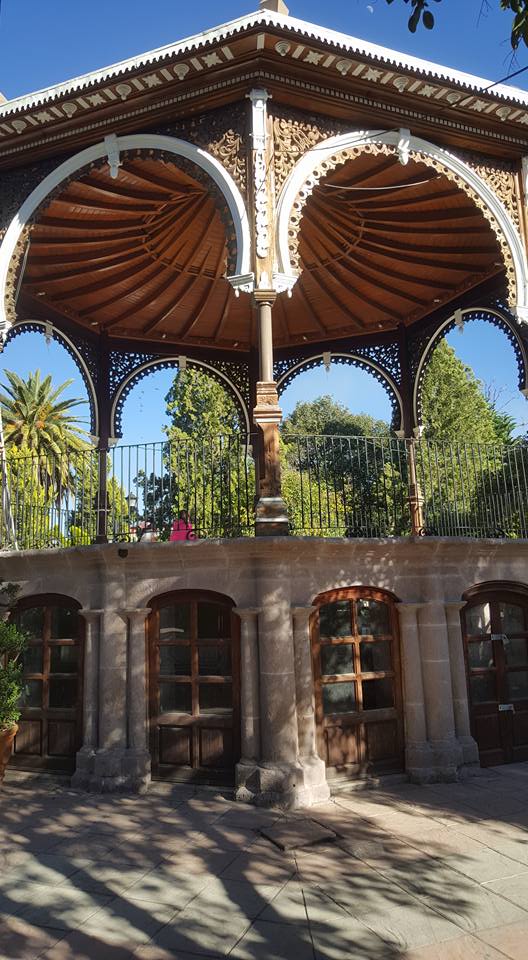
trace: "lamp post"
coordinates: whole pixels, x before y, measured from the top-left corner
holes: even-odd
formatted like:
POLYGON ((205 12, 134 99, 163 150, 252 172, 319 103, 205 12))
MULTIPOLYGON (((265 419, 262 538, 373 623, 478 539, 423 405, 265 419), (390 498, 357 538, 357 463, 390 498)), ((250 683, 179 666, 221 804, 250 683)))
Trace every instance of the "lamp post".
POLYGON ((126 498, 128 506, 128 516, 129 534, 131 537, 134 532, 137 538, 137 526, 133 526, 133 517, 136 512, 136 522, 137 520, 137 515, 136 511, 138 499, 136 495, 131 491, 126 498))

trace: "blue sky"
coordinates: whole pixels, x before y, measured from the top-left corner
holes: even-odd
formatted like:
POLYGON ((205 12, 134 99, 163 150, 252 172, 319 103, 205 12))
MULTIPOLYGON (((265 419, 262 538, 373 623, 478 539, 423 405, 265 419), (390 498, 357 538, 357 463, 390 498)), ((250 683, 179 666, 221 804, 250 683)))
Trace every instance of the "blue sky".
MULTIPOLYGON (((0 19, 0 90, 9 98, 36 90, 209 28, 257 9, 257 2, 180 4, 175 0, 150 0, 148 7, 138 0, 2 0, 0 19)), ((438 23, 431 33, 420 28, 414 36, 407 31, 408 7, 400 0, 388 6, 384 0, 326 0, 324 6, 314 0, 291 1, 291 15, 494 80, 528 64, 528 50, 522 48, 513 64, 509 42, 511 16, 499 11, 499 0, 490 0, 489 9, 478 0, 446 0, 432 5, 438 23)), ((459 356, 473 367, 478 377, 502 391, 501 403, 523 425, 528 419, 528 403, 516 392, 517 374, 512 349, 503 336, 489 325, 472 322, 461 335, 456 332, 449 337, 459 356)), ((335 366, 329 374, 319 369, 301 377, 286 391, 281 405, 287 414, 296 401, 330 393, 357 412, 364 411, 387 420, 391 412, 384 389, 368 374, 335 366)), ((70 396, 82 396, 84 388, 71 359, 54 344, 47 346, 39 335, 24 335, 9 344, 0 359, 0 377, 6 367, 25 375, 38 366, 60 383, 71 376, 76 381, 69 391, 70 396)), ((141 442, 160 439, 164 416, 163 398, 170 384, 170 373, 164 372, 142 381, 130 396, 124 411, 124 442, 141 442)), ((511 82, 528 90, 528 71, 511 82)))

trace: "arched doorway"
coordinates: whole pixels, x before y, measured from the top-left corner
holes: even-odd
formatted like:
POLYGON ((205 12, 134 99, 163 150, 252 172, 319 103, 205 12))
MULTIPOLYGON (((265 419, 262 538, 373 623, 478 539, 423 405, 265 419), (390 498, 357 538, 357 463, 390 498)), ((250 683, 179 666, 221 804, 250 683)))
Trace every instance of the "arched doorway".
POLYGON ((312 621, 312 642, 318 750, 327 767, 327 776, 360 776, 372 773, 386 773, 403 770, 403 726, 399 640, 396 609, 391 595, 373 588, 358 587, 340 589, 321 594, 315 600, 317 610, 312 621))
POLYGON ((234 767, 240 755, 240 684, 238 619, 233 613, 233 601, 221 595, 208 592, 189 591, 163 595, 152 602, 152 612, 149 619, 149 679, 150 745, 154 776, 160 778, 220 783, 231 782, 234 775, 234 767))
POLYGON ((23 769, 42 768, 73 773, 75 766, 75 756, 82 743, 82 692, 84 621, 79 615, 80 604, 70 598, 56 595, 22 598, 12 615, 12 619, 29 637, 29 645, 23 656, 25 692, 17 736, 15 740, 13 763, 23 769))
POLYGON ((467 604, 461 613, 465 652, 471 727, 472 734, 478 744, 481 763, 483 766, 528 760, 528 588, 512 583, 494 582, 481 585, 466 593, 467 604))

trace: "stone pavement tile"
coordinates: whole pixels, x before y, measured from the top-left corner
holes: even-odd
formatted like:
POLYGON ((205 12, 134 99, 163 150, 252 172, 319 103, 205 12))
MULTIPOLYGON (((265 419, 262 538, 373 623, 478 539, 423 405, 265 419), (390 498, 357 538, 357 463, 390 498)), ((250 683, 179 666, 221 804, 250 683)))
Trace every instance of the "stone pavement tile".
POLYGON ((234 850, 241 851, 248 849, 259 839, 260 835, 256 830, 222 824, 222 819, 209 827, 204 826, 201 830, 192 830, 187 833, 188 845, 203 849, 213 849, 217 848, 226 851, 234 850))
POLYGON ((231 910, 222 924, 218 917, 203 913, 185 916, 178 914, 152 937, 153 943, 166 950, 185 953, 224 956, 228 954, 248 929, 251 921, 244 914, 231 910))
POLYGON ((148 870, 144 867, 139 868, 131 867, 128 862, 123 863, 102 861, 86 861, 82 867, 68 877, 61 885, 73 889, 88 891, 104 896, 111 896, 129 888, 141 878, 148 870))
POLYGON ((457 925, 463 930, 471 932, 484 930, 519 921, 526 920, 526 912, 516 905, 478 885, 462 887, 458 892, 455 887, 451 893, 451 900, 447 888, 439 893, 422 898, 423 902, 457 925))
POLYGON ((137 945, 148 942, 154 934, 173 918, 176 912, 174 908, 168 905, 149 901, 131 900, 124 895, 115 899, 92 915, 78 928, 81 932, 94 937, 99 937, 103 942, 118 944, 132 948, 137 945))
MULTIPOLYGON (((330 923, 323 925, 315 924, 311 926, 310 931, 313 938, 315 960, 404 960, 401 950, 393 942, 384 940, 375 932, 367 927, 360 920, 352 921, 348 923, 337 925, 330 923)), ((295 951, 291 953, 292 958, 296 957, 295 951)))
POLYGON ((264 838, 268 840, 281 850, 295 850, 320 844, 325 846, 332 843, 337 839, 334 831, 314 820, 304 817, 298 817, 292 818, 288 817, 269 826, 261 828, 261 832, 264 838))
POLYGON ((39 927, 35 927, 19 917, 13 917, 0 924, 0 960, 34 960, 38 957, 48 948, 52 946, 64 936, 64 931, 39 927))
POLYGON ((523 870, 523 866, 518 862, 491 851, 485 851, 470 853, 469 852, 453 853, 442 857, 443 863, 471 879, 481 883, 498 880, 516 875, 523 870))
POLYGON ((35 926, 47 927, 61 930, 70 930, 85 922, 89 917, 110 901, 108 897, 102 897, 83 891, 70 891, 61 886, 47 888, 31 895, 30 901, 21 915, 22 919, 35 926))
MULTIPOLYGON (((230 955, 235 960, 313 960, 314 954, 310 932, 307 922, 293 926, 289 924, 273 923, 258 920, 251 927, 236 946, 230 955)), ((340 960, 348 959, 348 955, 342 954, 340 960)))
POLYGON ((356 861, 352 860, 348 852, 338 846, 302 850, 297 853, 296 859, 299 875, 303 882, 319 883, 336 881, 350 876, 356 868, 356 861))
POLYGON ((223 826, 226 825, 258 830, 262 827, 268 826, 283 818, 284 814, 279 811, 258 808, 247 805, 240 804, 235 808, 230 810, 223 815, 220 822, 223 826))
POLYGON ((111 841, 104 842, 92 840, 89 836, 73 837, 61 840, 56 844, 51 852, 51 855, 67 857, 77 857, 85 859, 98 860, 106 859, 110 855, 112 850, 115 846, 115 842, 111 841))
POLYGON ((17 858, 13 857, 8 859, 9 871, 0 875, 0 890, 12 886, 13 882, 20 884, 28 884, 32 883, 49 885, 53 884, 59 885, 79 868, 67 857, 44 854, 33 855, 25 852, 17 858))
POLYGON ((118 943, 105 942, 98 933, 90 934, 85 932, 81 928, 68 934, 61 940, 43 953, 39 955, 39 960, 132 960, 132 947, 122 945, 118 943))
POLYGON ((260 884, 278 884, 286 882, 294 874, 296 869, 294 861, 286 854, 279 856, 260 849, 256 851, 256 845, 247 852, 239 854, 220 874, 221 879, 228 879, 260 884))
POLYGON ((363 922, 380 937, 387 942, 392 943, 403 951, 408 949, 458 938, 460 934, 459 927, 416 900, 408 905, 382 911, 378 914, 372 913, 363 916, 363 922))
MULTIPOLYGON (((132 955, 132 960, 197 960, 197 955, 185 952, 169 950, 153 943, 150 943, 137 948, 132 955)), ((199 958, 204 958, 208 960, 208 958, 218 958, 216 954, 206 953, 208 954, 201 954, 199 958)))
POLYGON ((0 891, 0 924, 6 917, 19 915, 25 911, 35 895, 49 893, 50 888, 40 884, 21 884, 11 881, 11 885, 0 891))
POLYGON ((343 922, 353 922, 356 918, 350 915, 347 909, 334 900, 325 895, 324 891, 313 887, 305 887, 297 881, 290 881, 273 899, 269 905, 263 911, 259 919, 268 922, 297 924, 306 922, 307 913, 310 922, 324 923, 334 919, 339 919, 343 922))
POLYGON ((516 923, 489 930, 483 930, 479 932, 479 939, 483 941, 490 946, 495 948, 511 960, 525 960, 528 955, 528 920, 524 920, 516 923))
POLYGON ((220 875, 235 859, 239 855, 236 850, 226 851, 219 849, 210 849, 194 847, 194 848, 177 853, 168 849, 159 865, 164 865, 178 871, 179 875, 189 874, 208 873, 214 876, 220 875))
MULTIPOLYGON (((512 902, 528 912, 528 873, 527 872, 505 879, 501 879, 485 883, 484 888, 512 902)), ((528 955, 528 943, 527 945, 527 957, 528 955)))
POLYGON ((189 902, 180 915, 180 917, 193 913, 197 915, 207 914, 221 918, 228 917, 231 910, 243 914, 251 919, 259 915, 270 901, 275 902, 274 898, 280 893, 282 886, 272 884, 255 884, 237 881, 218 879, 210 882, 189 902))
POLYGON ((479 938, 467 935, 455 940, 411 950, 405 953, 405 960, 504 960, 505 954, 496 950, 491 946, 485 943, 479 938))
POLYGON ((145 874, 134 883, 126 889, 126 899, 148 901, 173 906, 174 910, 182 908, 214 880, 214 875, 204 872, 196 874, 179 870, 176 865, 171 869, 166 869, 166 865, 145 874))

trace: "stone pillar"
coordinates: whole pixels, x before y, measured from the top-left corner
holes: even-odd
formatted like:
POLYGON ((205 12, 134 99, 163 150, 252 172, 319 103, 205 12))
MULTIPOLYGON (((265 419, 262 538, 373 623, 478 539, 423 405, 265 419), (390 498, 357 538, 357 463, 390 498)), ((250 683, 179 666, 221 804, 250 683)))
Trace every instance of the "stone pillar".
POLYGON ((289 531, 287 510, 281 492, 279 437, 279 426, 282 416, 278 400, 277 388, 273 378, 272 306, 276 295, 273 291, 257 290, 254 294, 254 301, 257 311, 260 380, 256 383, 256 403, 253 413, 254 422, 262 435, 259 475, 257 479, 258 493, 255 522, 255 531, 257 535, 287 535, 289 531))
POLYGON ((480 764, 478 746, 471 734, 467 689, 466 673, 460 617, 460 612, 465 602, 455 601, 444 603, 447 624, 451 674, 451 680, 456 736, 462 748, 463 759, 465 764, 480 764))
POLYGON ((300 761, 306 772, 306 778, 309 782, 314 800, 325 800, 329 798, 330 792, 326 777, 325 762, 318 756, 316 744, 315 712, 314 707, 314 685, 311 654, 310 617, 316 608, 312 606, 296 606, 291 609, 293 620, 293 633, 295 664, 295 676, 298 734, 300 761))
POLYGON ((146 661, 147 656, 146 635, 146 619, 150 613, 150 608, 134 608, 122 611, 121 615, 124 621, 128 622, 127 703, 127 749, 123 764, 124 772, 128 787, 137 790, 145 789, 150 781, 151 761, 148 745, 148 699, 146 661))
POLYGON ((428 735, 433 755, 433 760, 436 777, 443 780, 456 780, 458 769, 462 763, 462 750, 455 735, 455 729, 448 636, 444 603, 432 598, 422 606, 420 613, 420 644, 428 735))
POLYGON ((100 618, 103 611, 96 609, 81 609, 79 613, 85 621, 85 632, 83 658, 83 740, 81 749, 77 752, 75 773, 72 778, 72 786, 79 788, 88 788, 93 773, 94 761, 99 739, 98 722, 99 698, 98 694, 99 678, 99 640, 100 618))
POLYGON ((259 780, 258 767, 261 752, 260 737, 259 660, 257 622, 258 608, 235 608, 241 622, 240 669, 241 695, 241 757, 236 769, 236 797, 240 800, 251 800, 253 796, 253 785, 259 780))
POLYGON ((421 659, 417 616, 422 604, 416 603, 397 603, 400 625, 400 629, 405 725, 405 748, 406 770, 412 782, 429 782, 435 779, 431 749, 428 742, 425 709, 421 659))
POLYGON ((93 774, 90 785, 93 790, 104 792, 122 789, 128 787, 123 766, 127 745, 127 627, 121 616, 113 609, 107 606, 102 613, 102 622, 99 647, 99 748, 95 756, 93 774))

